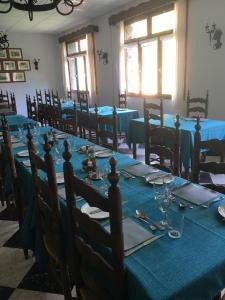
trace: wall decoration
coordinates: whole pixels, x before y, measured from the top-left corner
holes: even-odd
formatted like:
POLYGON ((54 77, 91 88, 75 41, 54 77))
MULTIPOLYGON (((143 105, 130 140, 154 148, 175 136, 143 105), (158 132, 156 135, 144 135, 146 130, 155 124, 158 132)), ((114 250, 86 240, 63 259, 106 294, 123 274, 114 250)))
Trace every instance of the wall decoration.
POLYGON ((9 51, 9 58, 12 59, 23 59, 22 54, 22 50, 19 48, 10 48, 9 51))
POLYGON ((33 61, 35 69, 36 70, 40 69, 39 68, 39 65, 40 59, 35 59, 35 57, 33 61))
POLYGON ((10 73, 2 72, 0 72, 0 83, 4 83, 11 82, 10 77, 10 73))
POLYGON ((18 70, 25 71, 30 71, 31 69, 30 65, 30 61, 28 60, 24 60, 22 61, 17 61, 18 70))
POLYGON ((24 82, 26 81, 25 77, 25 73, 23 72, 13 72, 12 75, 12 81, 15 82, 24 82))
POLYGON ((5 61, 1 62, 3 63, 3 70, 8 71, 15 71, 16 69, 16 62, 12 60, 13 61, 9 60, 11 61, 5 61))
POLYGON ((7 59, 7 50, 5 49, 0 49, 0 60, 3 59, 7 59))
POLYGON ((205 27, 205 30, 208 35, 209 33, 209 36, 210 44, 214 44, 212 46, 214 50, 220 49, 222 47, 222 43, 221 41, 223 33, 221 29, 217 29, 215 23, 212 24, 211 27, 207 23, 205 27))
POLYGON ((9 48, 9 44, 8 37, 6 32, 0 31, 0 49, 5 49, 9 48))

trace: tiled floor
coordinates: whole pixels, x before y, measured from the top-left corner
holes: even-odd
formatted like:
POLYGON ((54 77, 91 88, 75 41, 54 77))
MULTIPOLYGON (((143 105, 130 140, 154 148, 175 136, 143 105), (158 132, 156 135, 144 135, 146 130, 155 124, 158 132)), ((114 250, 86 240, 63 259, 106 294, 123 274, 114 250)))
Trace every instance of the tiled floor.
POLYGON ((58 286, 52 282, 48 275, 41 267, 36 264, 31 252, 29 252, 29 259, 25 260, 22 248, 21 248, 18 230, 18 223, 12 220, 12 218, 5 207, 0 206, 0 278, 0 300, 62 300, 65 298, 61 294, 58 286))

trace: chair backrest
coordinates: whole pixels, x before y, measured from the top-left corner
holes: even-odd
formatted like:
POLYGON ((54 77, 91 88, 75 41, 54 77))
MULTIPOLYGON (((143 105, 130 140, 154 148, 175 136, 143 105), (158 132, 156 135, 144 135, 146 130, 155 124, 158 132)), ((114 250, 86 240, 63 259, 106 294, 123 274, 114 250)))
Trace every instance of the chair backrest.
POLYGON ((30 96, 31 95, 26 95, 27 112, 28 119, 29 118, 30 118, 36 121, 37 121, 38 117, 37 109, 37 105, 35 97, 33 99, 33 103, 30 96))
POLYGON ((67 93, 67 98, 72 99, 72 94, 71 90, 68 90, 67 93))
POLYGON ((125 89, 124 93, 119 94, 119 108, 127 108, 127 96, 126 91, 125 89))
POLYGON ((11 92, 10 94, 11 106, 12 112, 13 110, 16 114, 17 112, 17 108, 16 103, 15 94, 11 92))
POLYGON ((53 100, 53 98, 58 99, 59 97, 57 89, 56 91, 52 90, 51 90, 51 95, 53 100))
POLYGON ((114 158, 110 159, 111 171, 108 175, 110 186, 108 192, 108 197, 104 196, 96 189, 89 185, 83 180, 74 175, 73 168, 70 161, 71 155, 68 150, 68 144, 66 140, 64 143, 65 147, 64 157, 65 161, 64 166, 64 172, 66 192, 66 197, 68 212, 68 226, 70 242, 73 246, 73 273, 75 273, 77 294, 83 299, 99 299, 97 300, 110 299, 120 300, 127 299, 126 292, 123 245, 122 220, 121 194, 118 185, 119 177, 116 171, 116 162, 114 158), (92 219, 86 214, 81 211, 76 205, 76 196, 82 196, 89 205, 100 209, 109 213, 110 231, 106 230, 104 226, 92 219), (106 255, 103 255, 104 251, 106 251, 106 255))
POLYGON ((153 153, 158 155, 160 159, 160 165, 163 167, 166 159, 170 160, 171 165, 172 169, 171 170, 174 175, 179 176, 180 170, 180 129, 179 131, 180 124, 179 119, 179 115, 176 115, 175 129, 172 129, 158 126, 153 126, 149 123, 149 119, 147 116, 145 119, 145 163, 149 165, 150 163, 150 157, 153 153))
MULTIPOLYGON (((223 159, 225 155, 225 140, 212 139, 210 140, 205 141, 201 141, 201 135, 200 131, 201 129, 200 122, 200 118, 198 115, 197 120, 195 127, 196 131, 195 130, 194 145, 192 171, 192 178, 193 182, 198 183, 199 183, 199 179, 200 171, 209 172, 209 173, 218 174, 225 174, 225 164, 223 161, 223 159), (212 151, 213 153, 217 153, 221 158, 221 162, 202 162, 201 159, 201 149, 204 149, 204 151, 212 151)), ((224 187, 224 191, 225 193, 225 189, 224 187)))
POLYGON ((0 96, 0 109, 10 109, 10 104, 8 91, 7 90, 4 94, 2 90, 1 89, 0 96))
POLYGON ((7 121, 7 120, 4 115, 2 118, 3 139, 4 141, 5 151, 9 165, 10 170, 10 174, 12 185, 13 190, 15 198, 16 207, 18 220, 20 228, 22 225, 23 218, 24 212, 24 205, 21 198, 20 190, 20 186, 19 179, 17 173, 15 161, 12 148, 11 137, 7 121))
POLYGON ((45 97, 45 103, 49 106, 51 106, 52 102, 51 104, 51 95, 50 90, 46 91, 45 89, 44 93, 45 97))
POLYGON ((73 108, 68 108, 63 110, 63 115, 61 118, 60 125, 60 129, 65 132, 75 135, 77 135, 77 117, 77 113, 75 103, 73 108))
POLYGON ((160 99, 160 104, 150 103, 152 102, 147 102, 145 98, 144 100, 144 118, 148 117, 149 121, 152 119, 153 120, 159 120, 160 122, 159 126, 163 127, 163 101, 164 100, 160 99))
POLYGON ((96 132, 97 144, 103 144, 103 145, 112 149, 117 152, 118 146, 118 136, 117 127, 118 129, 117 122, 117 117, 116 106, 113 107, 113 111, 112 116, 102 116, 98 114, 98 109, 96 104, 95 108, 96 118, 96 132), (112 144, 108 143, 108 139, 112 140, 112 144))
POLYGON ((37 104, 40 105, 38 104, 43 104, 43 102, 42 93, 40 89, 39 92, 36 88, 36 94, 37 104))
POLYGON ((79 103, 81 111, 88 111, 89 109, 89 91, 81 91, 77 90, 77 102, 79 103))
POLYGON ((208 91, 207 89, 206 98, 202 98, 198 97, 194 98, 190 98, 190 93, 188 89, 187 100, 187 117, 196 117, 199 115, 205 118, 209 117, 208 116, 208 91))

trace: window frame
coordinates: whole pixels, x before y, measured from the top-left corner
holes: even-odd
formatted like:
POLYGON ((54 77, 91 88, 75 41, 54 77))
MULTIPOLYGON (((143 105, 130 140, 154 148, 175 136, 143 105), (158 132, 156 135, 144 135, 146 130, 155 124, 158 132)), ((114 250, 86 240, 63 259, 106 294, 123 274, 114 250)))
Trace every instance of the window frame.
POLYGON ((173 29, 164 31, 157 33, 152 34, 152 19, 153 17, 170 11, 174 11, 175 8, 174 5, 170 5, 167 7, 162 9, 156 10, 152 13, 150 13, 136 17, 131 18, 124 22, 124 48, 125 54, 124 52, 125 58, 125 78, 126 86, 128 86, 127 62, 127 51, 126 46, 133 44, 138 47, 138 66, 139 70, 138 75, 139 83, 138 81, 139 93, 132 93, 127 90, 127 95, 133 97, 157 97, 163 99, 172 99, 172 94, 162 94, 162 43, 161 38, 165 36, 171 35, 175 34, 173 29), (142 80, 142 46, 143 42, 153 39, 157 40, 158 47, 157 55, 158 59, 157 63, 158 67, 157 76, 158 86, 158 90, 157 94, 144 94, 141 92, 142 80), (126 26, 127 26, 138 21, 145 20, 143 19, 147 19, 147 36, 126 40, 126 26))
POLYGON ((79 90, 79 76, 78 71, 77 62, 76 58, 82 56, 84 61, 85 78, 85 82, 86 92, 88 89, 87 68, 87 50, 85 51, 80 51, 80 41, 84 39, 88 40, 87 39, 87 35, 82 35, 77 38, 73 40, 66 42, 66 46, 67 64, 68 68, 69 80, 70 91, 77 91, 72 89, 71 78, 70 65, 70 61, 68 61, 72 58, 74 58, 75 70, 75 78, 76 82, 77 90, 79 90), (70 54, 68 54, 68 44, 74 43, 78 42, 78 51, 70 54))

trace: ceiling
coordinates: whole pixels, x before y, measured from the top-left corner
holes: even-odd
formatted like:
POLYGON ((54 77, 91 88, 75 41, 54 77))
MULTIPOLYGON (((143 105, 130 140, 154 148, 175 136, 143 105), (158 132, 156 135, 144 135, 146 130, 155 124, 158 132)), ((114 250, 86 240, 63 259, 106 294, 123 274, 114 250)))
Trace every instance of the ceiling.
MULTIPOLYGON (((55 9, 51 11, 45 12, 38 12, 34 13, 33 21, 30 21, 27 12, 23 12, 13 8, 10 13, 2 14, 0 12, 0 31, 15 32, 23 32, 46 33, 55 33, 53 34, 61 33, 73 27, 78 26, 95 18, 111 12, 124 5, 130 2, 134 2, 134 0, 85 0, 85 2, 77 8, 75 8, 73 14, 66 16, 60 16, 55 9)), ((2 4, 0 4, 0 9, 2 9, 2 4)))

